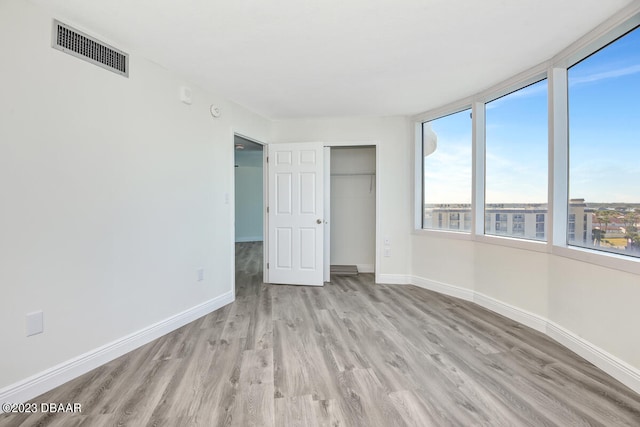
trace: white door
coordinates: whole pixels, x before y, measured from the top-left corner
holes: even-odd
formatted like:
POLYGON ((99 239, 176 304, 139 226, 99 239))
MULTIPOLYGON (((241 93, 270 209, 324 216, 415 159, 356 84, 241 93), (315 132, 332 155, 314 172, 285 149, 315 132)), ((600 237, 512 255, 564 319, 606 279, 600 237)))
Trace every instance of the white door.
POLYGON ((323 214, 323 143, 288 143, 286 144, 269 144, 268 149, 268 274, 269 283, 323 286, 323 231, 324 227, 323 214))

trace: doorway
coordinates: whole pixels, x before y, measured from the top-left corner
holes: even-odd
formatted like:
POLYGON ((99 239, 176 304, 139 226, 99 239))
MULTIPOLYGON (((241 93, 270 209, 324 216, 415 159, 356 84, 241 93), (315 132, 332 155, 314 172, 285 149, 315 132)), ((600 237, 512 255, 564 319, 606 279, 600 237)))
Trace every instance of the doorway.
POLYGON ((331 274, 342 274, 374 273, 376 257, 376 146, 343 146, 330 148, 330 256, 331 274))
POLYGON ((264 185, 263 146, 240 136, 236 135, 234 139, 235 181, 235 242, 260 242, 264 241, 263 216, 263 191, 264 185))
POLYGON ((269 145, 268 180, 268 206, 264 221, 269 225, 265 232, 265 282, 271 283, 319 286, 330 280, 330 264, 336 266, 351 266, 353 274, 377 272, 378 258, 376 236, 378 228, 377 207, 378 201, 377 144, 338 144, 326 146, 323 151, 321 143, 287 143, 269 145), (301 191, 303 184, 314 186, 301 191), (325 250, 324 256, 316 258, 321 251, 325 250))
POLYGON ((235 280, 236 295, 239 287, 244 283, 244 275, 251 277, 259 270, 263 269, 264 215, 264 146, 257 142, 236 134, 234 138, 234 214, 235 280))

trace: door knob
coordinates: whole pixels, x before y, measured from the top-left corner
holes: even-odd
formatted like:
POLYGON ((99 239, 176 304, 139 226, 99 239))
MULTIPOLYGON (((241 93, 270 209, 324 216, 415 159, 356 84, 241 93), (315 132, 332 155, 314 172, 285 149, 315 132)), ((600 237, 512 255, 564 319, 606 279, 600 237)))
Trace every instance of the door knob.
POLYGON ((316 222, 318 224, 322 224, 322 220, 321 219, 317 219, 316 222))

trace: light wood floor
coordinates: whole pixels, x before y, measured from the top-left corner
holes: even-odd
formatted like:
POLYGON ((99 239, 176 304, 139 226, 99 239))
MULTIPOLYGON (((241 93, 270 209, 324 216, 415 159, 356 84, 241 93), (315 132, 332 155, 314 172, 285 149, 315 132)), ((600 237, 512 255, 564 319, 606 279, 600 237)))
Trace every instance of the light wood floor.
POLYGON ((78 415, 0 415, 0 426, 191 426, 473 426, 640 426, 640 396, 545 336, 473 304, 410 286, 374 285, 372 275, 337 277, 322 288, 265 285, 261 281, 261 244, 249 243, 237 245, 237 301, 37 398, 33 402, 81 402, 83 412, 78 415))

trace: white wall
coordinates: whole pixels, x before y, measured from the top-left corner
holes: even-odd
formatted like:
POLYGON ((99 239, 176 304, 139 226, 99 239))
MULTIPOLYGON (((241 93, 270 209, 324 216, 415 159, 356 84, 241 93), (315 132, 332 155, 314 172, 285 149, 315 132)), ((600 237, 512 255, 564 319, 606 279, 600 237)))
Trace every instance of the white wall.
POLYGON ((331 238, 330 261, 332 265, 356 265, 361 272, 373 272, 375 264, 375 215, 376 201, 375 172, 376 166, 375 147, 333 147, 331 151, 331 220, 330 224, 331 238))
POLYGON ((235 163, 237 167, 235 169, 235 242, 259 241, 263 240, 264 203, 263 202, 263 150, 258 151, 235 151, 235 163))
POLYGON ((574 349, 636 390, 640 390, 640 344, 636 328, 640 323, 640 312, 636 304, 640 299, 640 277, 634 274, 603 267, 543 252, 537 252, 486 243, 415 234, 413 238, 412 269, 414 283, 460 297, 475 300, 491 308, 534 327, 538 325, 553 336, 557 326, 567 331, 561 342, 566 345, 580 343, 574 349))
MULTIPOLYGON (((550 256, 549 267, 549 319, 615 356, 636 368, 636 376, 640 371, 640 335, 637 330, 640 323, 640 311, 637 306, 640 299, 640 276, 558 256, 550 256)), ((640 393, 640 387, 635 390, 640 393)))
POLYGON ((411 185, 412 179, 411 164, 412 136, 413 128, 408 119, 403 117, 389 117, 385 118, 348 118, 276 121, 273 125, 272 142, 299 142, 320 141, 328 144, 352 142, 378 142, 377 154, 379 158, 379 166, 377 172, 380 185, 379 190, 378 213, 380 225, 380 232, 376 237, 378 248, 382 248, 385 235, 390 239, 390 257, 381 257, 377 274, 379 281, 389 283, 406 281, 411 268, 411 246, 410 233, 412 225, 411 213, 408 208, 412 202, 411 185))
MULTIPOLYGON (((225 204, 225 195, 233 196, 233 131, 266 141, 270 122, 192 84, 193 105, 182 104, 178 98, 179 86, 189 83, 130 51, 130 78, 125 78, 51 48, 51 16, 27 2, 16 0, 0 1, 0 49, 4 54, 0 66, 0 181, 0 339, 2 343, 0 389, 219 296, 233 292, 233 199, 225 204), (44 310, 45 333, 27 338, 25 334, 25 313, 44 310), (207 109, 213 102, 221 107, 222 116, 214 120, 207 109), (196 269, 204 268, 204 282, 196 281, 196 269)), ((62 17, 58 17, 88 33, 92 31, 62 17)), ((128 47, 104 40, 127 52, 128 47)))

